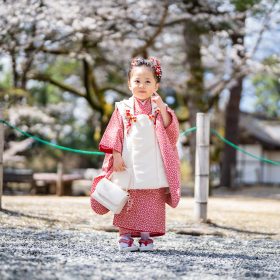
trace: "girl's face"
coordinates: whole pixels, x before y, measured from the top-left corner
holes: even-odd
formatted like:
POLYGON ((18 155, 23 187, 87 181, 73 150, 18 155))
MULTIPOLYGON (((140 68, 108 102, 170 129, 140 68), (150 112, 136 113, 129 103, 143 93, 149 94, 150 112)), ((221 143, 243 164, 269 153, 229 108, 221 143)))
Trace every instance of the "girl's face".
POLYGON ((159 83, 157 83, 152 72, 148 67, 144 66, 137 66, 132 69, 128 83, 128 86, 134 96, 141 100, 143 100, 147 99, 151 97, 153 93, 157 91, 159 86, 159 83))

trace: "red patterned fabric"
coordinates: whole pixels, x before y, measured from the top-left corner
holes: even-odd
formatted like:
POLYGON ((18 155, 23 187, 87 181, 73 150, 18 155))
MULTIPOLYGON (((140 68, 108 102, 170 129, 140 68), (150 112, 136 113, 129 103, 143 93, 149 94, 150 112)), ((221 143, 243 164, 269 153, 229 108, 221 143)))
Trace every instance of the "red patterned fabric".
POLYGON ((129 191, 132 204, 130 207, 127 203, 121 213, 114 215, 114 219, 113 224, 119 227, 120 235, 130 233, 132 237, 141 237, 140 232, 149 232, 151 236, 159 236, 165 234, 165 202, 166 198, 165 189, 161 188, 162 189, 144 190, 131 190, 129 191))
MULTIPOLYGON (((131 202, 130 206, 126 205, 120 214, 115 214, 113 224, 120 228, 120 234, 132 233, 132 236, 140 236, 140 232, 150 232, 150 236, 157 236, 165 234, 165 202, 174 208, 178 205, 180 198, 180 164, 176 145, 179 134, 179 125, 175 114, 170 108, 166 108, 172 118, 170 123, 165 129, 161 115, 157 115, 155 129, 163 160, 164 167, 169 185, 170 193, 166 195, 165 189, 145 190, 129 190, 131 202)), ((95 190, 96 184, 105 176, 108 178, 112 172, 113 161, 112 150, 122 152, 122 148, 124 128, 123 121, 121 116, 117 109, 113 113, 99 145, 100 150, 106 153, 102 168, 102 174, 94 179, 91 190, 91 194, 95 190)), ((135 102, 134 115, 143 114, 151 114, 152 111, 151 100, 149 99, 143 102, 135 98, 135 102)), ((104 214, 109 211, 98 202, 91 198, 91 208, 98 214, 104 214)))

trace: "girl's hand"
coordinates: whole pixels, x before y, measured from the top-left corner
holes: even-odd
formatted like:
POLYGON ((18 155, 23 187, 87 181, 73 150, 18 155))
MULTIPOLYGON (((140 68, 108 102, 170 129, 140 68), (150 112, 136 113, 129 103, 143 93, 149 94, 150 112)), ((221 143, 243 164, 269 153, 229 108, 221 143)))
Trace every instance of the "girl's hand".
POLYGON ((162 100, 160 96, 155 92, 152 96, 151 98, 152 102, 155 102, 159 108, 160 110, 163 121, 164 127, 166 128, 171 122, 171 117, 169 113, 167 112, 167 108, 165 104, 162 100))
POLYGON ((165 111, 166 107, 162 99, 158 93, 154 92, 151 98, 152 102, 156 103, 160 110, 164 109, 165 111))
POLYGON ((126 168, 125 164, 121 155, 121 154, 115 151, 113 151, 113 171, 117 172, 122 171, 124 171, 126 168))

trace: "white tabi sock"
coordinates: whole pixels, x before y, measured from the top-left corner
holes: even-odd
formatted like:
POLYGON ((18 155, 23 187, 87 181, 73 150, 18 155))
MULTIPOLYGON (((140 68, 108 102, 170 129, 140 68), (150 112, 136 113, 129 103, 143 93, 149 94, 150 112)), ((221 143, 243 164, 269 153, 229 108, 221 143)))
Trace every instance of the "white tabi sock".
POLYGON ((120 238, 125 238, 123 239, 130 240, 131 238, 131 234, 129 233, 127 234, 121 235, 120 238))
POLYGON ((150 233, 148 232, 141 232, 141 239, 146 240, 148 240, 150 237, 150 233))

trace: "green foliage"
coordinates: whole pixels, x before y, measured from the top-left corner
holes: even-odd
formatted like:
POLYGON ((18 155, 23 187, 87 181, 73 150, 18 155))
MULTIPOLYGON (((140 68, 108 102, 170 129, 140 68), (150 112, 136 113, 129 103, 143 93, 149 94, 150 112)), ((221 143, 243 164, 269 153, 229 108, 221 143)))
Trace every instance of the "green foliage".
MULTIPOLYGON (((65 95, 63 90, 47 82, 31 81, 27 84, 28 91, 12 87, 12 76, 10 72, 1 74, 0 88, 9 98, 9 102, 11 106, 18 103, 19 98, 24 98, 27 104, 44 112, 51 117, 55 118, 55 126, 61 126, 63 128, 68 127, 69 132, 62 131, 58 131, 55 141, 58 145, 85 150, 97 150, 98 143, 93 138, 94 131, 90 116, 87 124, 82 124, 78 122, 72 110, 67 110, 63 104, 71 103, 74 104, 77 102, 77 97, 69 95, 65 95), (57 109, 57 105, 61 103, 61 109, 57 109)), ((37 161, 33 161, 34 158, 44 158, 44 162, 49 163, 41 165, 41 171, 55 171, 57 162, 66 156, 70 155, 74 158, 77 158, 77 168, 81 162, 84 166, 99 167, 100 163, 100 157, 79 155, 61 151, 36 142, 32 145, 32 149, 27 150, 24 154, 27 158, 31 168, 39 171, 40 167, 37 161)), ((78 60, 62 57, 57 57, 56 59, 41 66, 41 70, 44 74, 49 75, 58 81, 64 82, 68 78, 67 84, 70 84, 69 79, 80 75, 81 71, 81 65, 78 60)), ((44 125, 41 119, 36 119, 32 113, 32 118, 21 118, 21 123, 29 127, 28 131, 32 134, 49 141, 53 141, 44 131, 44 125), (42 125, 41 131, 32 132, 31 128, 41 123, 42 125)), ((11 130, 10 135, 16 141, 22 140, 27 137, 15 135, 11 130)), ((74 83, 80 79, 73 79, 74 83)), ((45 126, 51 126, 49 123, 45 126)), ((74 166, 75 162, 70 164, 74 166)))
POLYGON ((0 101, 4 101, 5 105, 7 108, 15 104, 20 100, 27 97, 29 95, 28 94, 24 89, 18 88, 13 87, 13 81, 12 76, 10 72, 6 72, 0 71, 2 78, 0 81, 0 101))
MULTIPOLYGON (((31 98, 28 102, 32 105, 41 105, 45 106, 48 104, 56 104, 63 101, 64 99, 62 95, 62 90, 55 86, 49 83, 39 82, 35 82, 29 89, 31 94, 31 98)), ((47 67, 44 72, 44 74, 49 75, 59 81, 65 82, 63 81, 71 75, 79 74, 79 64, 76 60, 63 57, 59 57, 52 62, 54 63, 49 63, 47 67)))
POLYGON ((108 83, 113 84, 121 84, 125 81, 127 81, 123 78, 126 77, 122 74, 124 73, 114 72, 110 71, 112 72, 108 72, 107 77, 107 79, 108 83))
POLYGON ((0 80, 0 84, 1 88, 5 88, 6 89, 12 87, 12 76, 10 72, 8 72, 4 73, 2 67, 0 71, 2 77, 4 77, 0 80))
POLYGON ((279 117, 280 115, 280 84, 279 79, 277 76, 270 74, 265 74, 261 73, 254 76, 253 81, 253 83, 255 87, 256 95, 257 99, 255 104, 256 106, 256 111, 263 113, 268 116, 271 117, 279 117))
POLYGON ((263 60, 263 64, 268 71, 259 73, 255 75, 252 79, 253 85, 255 86, 256 98, 257 96, 256 105, 256 111, 261 112, 270 117, 280 117, 280 79, 279 81, 280 64, 279 57, 273 55, 268 57, 263 60))
POLYGON ((45 74, 49 74, 57 80, 64 80, 64 79, 69 77, 69 76, 81 73, 80 64, 79 66, 79 61, 74 59, 62 57, 58 57, 54 62, 49 64, 45 72, 45 74))
POLYGON ((231 2, 235 7, 236 11, 241 12, 243 12, 248 10, 253 6, 259 3, 262 0, 231 0, 231 2))
POLYGON ((29 104, 34 106, 36 105, 43 106, 47 106, 47 104, 56 104, 63 101, 63 97, 58 88, 50 84, 41 82, 37 82, 34 86, 30 87, 29 91, 30 93, 29 104))

